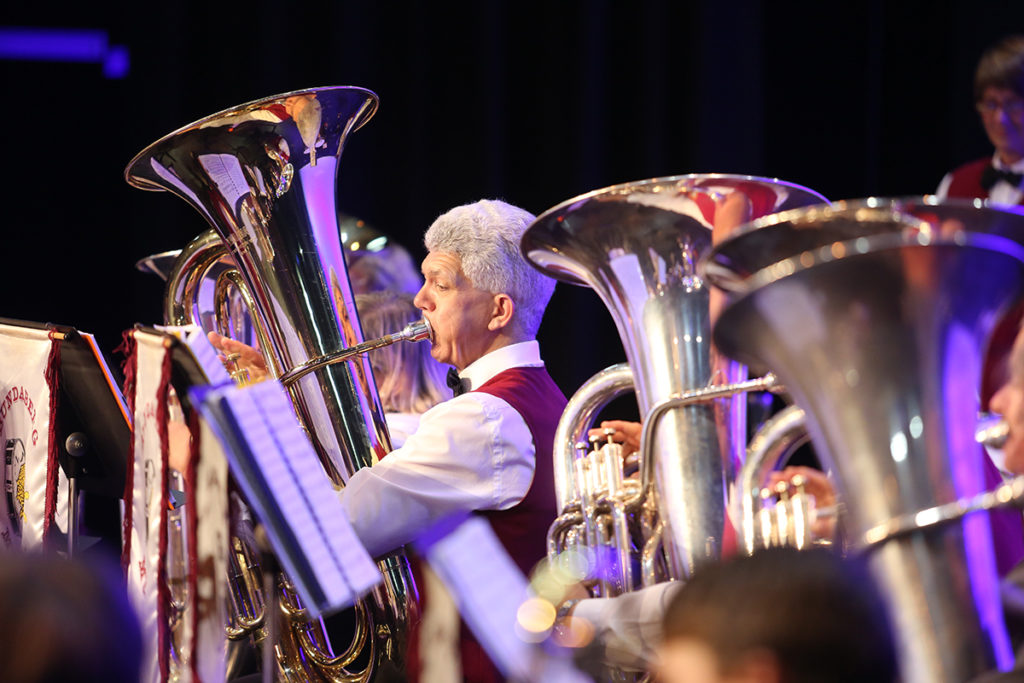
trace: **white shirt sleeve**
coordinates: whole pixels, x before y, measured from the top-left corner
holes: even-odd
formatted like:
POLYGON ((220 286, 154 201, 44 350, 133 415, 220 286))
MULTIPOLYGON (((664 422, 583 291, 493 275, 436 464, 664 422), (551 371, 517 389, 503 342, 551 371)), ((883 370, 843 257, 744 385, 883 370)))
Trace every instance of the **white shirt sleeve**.
POLYGON ((419 427, 399 449, 393 451, 374 465, 355 472, 341 494, 342 504, 356 533, 370 554, 376 557, 410 542, 435 522, 450 514, 461 511, 506 509, 521 501, 528 491, 533 478, 535 449, 530 431, 522 417, 505 400, 480 392, 470 392, 440 404, 423 414, 419 427))
POLYGON ((655 650, 661 643, 663 617, 670 601, 683 583, 676 581, 669 581, 636 591, 609 598, 584 599, 579 602, 572 611, 572 617, 588 620, 594 626, 595 640, 603 654, 602 659, 604 664, 619 668, 637 671, 650 670, 656 663, 655 650))

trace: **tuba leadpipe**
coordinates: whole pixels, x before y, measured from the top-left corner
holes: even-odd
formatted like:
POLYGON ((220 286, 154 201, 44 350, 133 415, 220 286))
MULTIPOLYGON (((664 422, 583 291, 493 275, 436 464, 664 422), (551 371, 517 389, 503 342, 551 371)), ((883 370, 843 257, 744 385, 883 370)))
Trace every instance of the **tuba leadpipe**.
MULTIPOLYGON (((187 125, 150 145, 131 161, 125 173, 129 184, 143 189, 171 191, 201 213, 221 240, 196 248, 189 258, 211 266, 226 254, 237 267, 237 281, 253 302, 251 310, 261 349, 274 376, 364 342, 339 235, 335 202, 338 161, 349 134, 367 122, 377 108, 377 97, 362 88, 336 87, 292 92, 240 105, 187 125)), ((323 364, 288 387, 297 411, 330 480, 340 488, 356 470, 370 465, 392 448, 369 362, 363 355, 344 363, 323 364)), ((298 649, 287 662, 279 660, 280 673, 293 680, 371 680, 386 660, 401 670, 405 653, 408 622, 415 609, 412 580, 405 557, 397 553, 378 560, 386 582, 363 601, 371 653, 362 669, 351 671, 327 650, 328 670, 307 670, 306 663, 318 656, 298 649)), ((183 268, 174 285, 199 286, 201 267, 183 268)), ((295 622, 291 630, 297 639, 308 626, 295 622)), ((173 325, 189 321, 175 317, 173 325)))

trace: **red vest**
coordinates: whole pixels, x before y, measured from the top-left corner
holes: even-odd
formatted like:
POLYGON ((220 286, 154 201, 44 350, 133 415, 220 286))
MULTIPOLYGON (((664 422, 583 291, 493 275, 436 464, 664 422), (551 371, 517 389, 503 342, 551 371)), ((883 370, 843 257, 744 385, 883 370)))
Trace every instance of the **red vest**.
POLYGON ((951 198, 988 198, 988 191, 982 187, 981 182, 982 173, 991 163, 991 157, 987 157, 963 165, 952 171, 951 183, 948 189, 947 196, 951 198))
MULTIPOLYGON (((516 505, 506 510, 489 510, 476 512, 488 520, 502 544, 523 573, 528 576, 535 565, 545 557, 547 531, 557 514, 555 497, 552 452, 557 424, 567 404, 567 399, 543 367, 518 367, 503 371, 473 391, 489 394, 505 401, 523 418, 531 433, 536 451, 534 477, 526 496, 516 505)), ((460 645, 463 680, 469 683, 497 683, 504 680, 463 621, 461 626, 460 645)), ((418 680, 418 634, 414 632, 409 657, 410 681, 418 680)))

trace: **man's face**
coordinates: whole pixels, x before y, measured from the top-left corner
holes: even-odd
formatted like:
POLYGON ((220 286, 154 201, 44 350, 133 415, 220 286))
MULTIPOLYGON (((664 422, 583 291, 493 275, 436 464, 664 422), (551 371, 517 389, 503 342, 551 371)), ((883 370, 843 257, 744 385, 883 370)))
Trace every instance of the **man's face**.
POLYGON ((1024 330, 1017 335, 1010 358, 1010 379, 993 397, 990 402, 991 411, 1001 414, 1009 424, 1009 436, 1003 449, 1005 460, 1004 467, 1013 474, 1024 474, 1024 330))
POLYGON ((423 262, 422 267, 425 283, 414 299, 415 305, 422 310, 433 331, 431 356, 441 363, 452 365, 460 371, 487 352, 494 333, 488 328, 495 311, 495 295, 475 287, 462 271, 461 259, 451 252, 430 252, 423 262))
POLYGON ((1004 162, 1012 163, 1024 157, 1024 100, 1012 90, 990 86, 985 89, 977 105, 987 136, 1004 162))

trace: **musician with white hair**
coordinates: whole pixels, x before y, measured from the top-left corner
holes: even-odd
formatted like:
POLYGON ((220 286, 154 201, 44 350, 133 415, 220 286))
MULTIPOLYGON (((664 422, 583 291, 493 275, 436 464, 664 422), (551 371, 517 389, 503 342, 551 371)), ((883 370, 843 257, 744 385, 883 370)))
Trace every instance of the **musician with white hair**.
MULTIPOLYGON (((350 522, 371 555, 379 556, 409 543, 439 520, 458 512, 475 512, 486 518, 518 567, 526 574, 546 555, 546 530, 556 515, 551 451, 557 424, 567 400, 545 369, 535 336, 556 283, 529 265, 520 253, 520 238, 535 216, 500 200, 483 200, 453 209, 437 218, 423 240, 429 253, 421 265, 425 283, 413 300, 432 327, 431 356, 449 367, 449 381, 457 395, 422 413, 417 430, 399 447, 371 467, 355 471, 341 494, 350 522)), ((463 640, 461 680, 500 680, 480 648, 463 640)), ((213 334, 210 339, 224 352, 243 352, 243 357, 257 362, 251 349, 213 334)))

